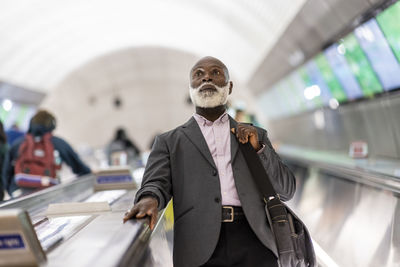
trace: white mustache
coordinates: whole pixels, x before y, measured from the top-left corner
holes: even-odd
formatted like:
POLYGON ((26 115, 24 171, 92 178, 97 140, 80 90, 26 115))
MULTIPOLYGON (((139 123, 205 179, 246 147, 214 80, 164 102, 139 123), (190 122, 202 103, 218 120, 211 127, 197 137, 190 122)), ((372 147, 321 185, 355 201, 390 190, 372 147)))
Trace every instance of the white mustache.
POLYGON ((207 82, 206 82, 204 83, 199 86, 195 88, 192 89, 195 90, 200 90, 205 87, 209 85, 211 85, 216 88, 217 91, 220 87, 214 84, 215 83, 207 82))
POLYGON ((218 86, 211 82, 206 82, 193 89, 191 86, 189 86, 190 90, 189 89, 191 99, 194 104, 199 107, 206 108, 210 108, 226 104, 229 91, 229 83, 222 87, 218 86), (202 88, 212 85, 215 90, 207 90, 203 91, 202 88))

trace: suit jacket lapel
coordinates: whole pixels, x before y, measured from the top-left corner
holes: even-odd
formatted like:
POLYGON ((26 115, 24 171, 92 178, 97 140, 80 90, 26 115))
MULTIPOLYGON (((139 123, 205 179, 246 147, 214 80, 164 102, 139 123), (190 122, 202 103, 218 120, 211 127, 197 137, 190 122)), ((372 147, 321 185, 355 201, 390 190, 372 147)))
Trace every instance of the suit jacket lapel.
POLYGON ((182 126, 182 129, 184 133, 187 137, 195 146, 201 153, 208 162, 216 169, 217 169, 215 163, 209 150, 208 146, 199 126, 193 116, 189 121, 182 126))
MULTIPOLYGON (((231 135, 231 163, 233 164, 235 158, 237 154, 239 148, 239 144, 235 134, 234 135, 231 131, 230 137, 231 135)), ((230 129, 235 128, 236 130, 237 124, 237 123, 233 118, 229 116, 230 122, 230 129)))

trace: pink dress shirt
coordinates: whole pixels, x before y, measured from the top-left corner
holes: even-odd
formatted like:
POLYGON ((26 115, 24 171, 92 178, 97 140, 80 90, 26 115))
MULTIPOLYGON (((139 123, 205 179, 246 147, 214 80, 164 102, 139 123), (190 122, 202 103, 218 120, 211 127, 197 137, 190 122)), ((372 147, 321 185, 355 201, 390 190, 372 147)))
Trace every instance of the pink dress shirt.
POLYGON ((241 206, 241 203, 236 188, 233 175, 231 161, 231 148, 230 125, 228 113, 224 113, 216 120, 212 122, 197 114, 193 115, 198 124, 205 139, 212 156, 217 168, 220 180, 221 193, 222 199, 222 205, 241 206))

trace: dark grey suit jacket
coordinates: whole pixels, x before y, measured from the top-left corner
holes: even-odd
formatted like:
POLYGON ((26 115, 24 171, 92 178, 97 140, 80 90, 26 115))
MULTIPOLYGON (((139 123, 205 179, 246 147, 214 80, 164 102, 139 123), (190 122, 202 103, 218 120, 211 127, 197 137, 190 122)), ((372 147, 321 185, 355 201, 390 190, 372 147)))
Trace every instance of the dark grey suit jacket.
MULTIPOLYGON (((216 166, 200 129, 193 116, 187 123, 157 137, 147 163, 141 187, 136 195, 135 202, 143 195, 150 192, 158 196, 160 209, 164 208, 173 195, 174 221, 174 244, 173 259, 175 267, 198 266, 205 263, 211 256, 218 241, 221 224, 221 194, 219 178, 216 166)), ((235 135, 231 134, 231 157, 232 167, 235 183, 244 212, 251 227, 263 244, 277 255, 277 250, 273 235, 267 224, 262 197, 255 184, 242 154, 238 147, 238 142, 235 135)), ((257 127, 259 138, 266 146, 260 157, 275 189, 283 200, 288 200, 295 194, 295 178, 289 169, 283 164, 271 145, 265 130, 257 127)), ((236 127, 237 122, 230 118, 231 128, 236 127)))

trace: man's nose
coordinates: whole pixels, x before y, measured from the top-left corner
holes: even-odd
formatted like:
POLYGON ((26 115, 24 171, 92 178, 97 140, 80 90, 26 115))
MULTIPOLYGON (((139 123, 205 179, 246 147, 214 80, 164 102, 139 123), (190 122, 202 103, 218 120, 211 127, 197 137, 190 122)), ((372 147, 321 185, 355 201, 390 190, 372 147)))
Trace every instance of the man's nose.
POLYGON ((202 81, 204 82, 208 82, 212 81, 212 79, 210 75, 206 73, 203 77, 202 81))

